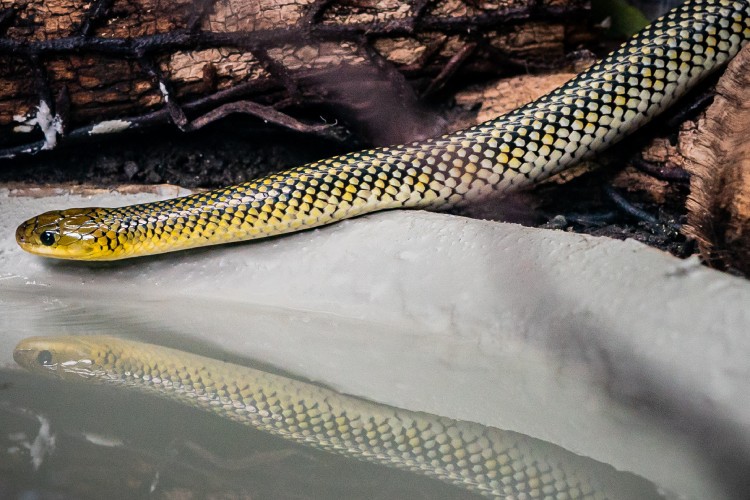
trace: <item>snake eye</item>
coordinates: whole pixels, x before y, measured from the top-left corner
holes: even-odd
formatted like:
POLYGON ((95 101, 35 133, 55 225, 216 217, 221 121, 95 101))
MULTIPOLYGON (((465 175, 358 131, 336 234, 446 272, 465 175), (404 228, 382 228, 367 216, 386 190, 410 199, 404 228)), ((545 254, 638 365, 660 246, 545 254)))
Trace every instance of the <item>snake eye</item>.
POLYGON ((47 350, 42 350, 44 351, 40 351, 37 357, 37 361, 40 365, 45 366, 52 364, 52 356, 51 352, 47 350))
POLYGON ((45 231, 40 234, 40 241, 43 245, 47 246, 51 246, 55 243, 56 235, 54 232, 50 231, 45 231))

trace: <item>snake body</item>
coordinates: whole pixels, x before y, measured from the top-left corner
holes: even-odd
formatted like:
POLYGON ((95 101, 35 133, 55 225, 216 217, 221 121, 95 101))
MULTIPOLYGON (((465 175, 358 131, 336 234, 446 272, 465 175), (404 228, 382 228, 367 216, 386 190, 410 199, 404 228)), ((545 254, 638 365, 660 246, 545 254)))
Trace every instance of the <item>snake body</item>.
POLYGON ((631 474, 619 472, 607 465, 574 454, 554 445, 517 433, 423 413, 404 410, 352 397, 296 380, 163 347, 108 337, 77 337, 30 338, 22 341, 13 353, 16 361, 29 370, 66 379, 85 380, 147 392, 174 399, 295 442, 354 458, 427 475, 488 496, 515 499, 631 498, 641 500, 660 497, 651 483, 631 474))
POLYGON ((611 145, 642 126, 735 55, 750 37, 750 0, 689 0, 633 37, 613 53, 556 90, 516 110, 480 125, 427 141, 350 153, 298 167, 242 184, 169 200, 117 208, 87 208, 48 212, 23 223, 15 233, 20 246, 33 253, 65 259, 112 260, 289 233, 380 210, 403 208, 445 209, 504 194, 546 178, 611 145))

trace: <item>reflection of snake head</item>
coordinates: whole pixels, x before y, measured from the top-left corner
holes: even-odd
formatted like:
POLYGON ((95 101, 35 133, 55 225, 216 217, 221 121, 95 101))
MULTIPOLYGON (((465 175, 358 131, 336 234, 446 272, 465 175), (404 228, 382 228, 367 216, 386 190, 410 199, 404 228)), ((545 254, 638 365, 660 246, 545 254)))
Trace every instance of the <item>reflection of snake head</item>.
POLYGON ((34 254, 64 259, 84 259, 93 260, 105 250, 112 251, 119 243, 117 235, 106 226, 97 215, 96 209, 83 208, 47 212, 24 222, 16 229, 16 240, 23 249, 34 254))
POLYGON ((32 337, 23 340, 16 346, 13 356, 17 363, 32 372, 63 379, 92 378, 97 371, 101 371, 102 361, 107 359, 107 353, 95 348, 83 337, 32 337))

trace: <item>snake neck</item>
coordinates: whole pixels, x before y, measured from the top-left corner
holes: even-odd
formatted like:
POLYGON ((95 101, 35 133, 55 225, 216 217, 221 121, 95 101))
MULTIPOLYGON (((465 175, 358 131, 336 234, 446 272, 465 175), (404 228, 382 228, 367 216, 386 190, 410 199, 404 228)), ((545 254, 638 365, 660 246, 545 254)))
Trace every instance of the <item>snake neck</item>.
POLYGON ((215 244, 248 240, 311 228, 375 211, 395 208, 442 207, 455 203, 461 197, 443 185, 441 189, 435 189, 432 160, 426 158, 425 146, 421 145, 364 151, 314 163, 249 182, 169 200, 111 209, 97 209, 89 215, 92 225, 98 225, 99 250, 92 252, 92 258, 100 254, 102 259, 113 259, 165 252, 215 244))

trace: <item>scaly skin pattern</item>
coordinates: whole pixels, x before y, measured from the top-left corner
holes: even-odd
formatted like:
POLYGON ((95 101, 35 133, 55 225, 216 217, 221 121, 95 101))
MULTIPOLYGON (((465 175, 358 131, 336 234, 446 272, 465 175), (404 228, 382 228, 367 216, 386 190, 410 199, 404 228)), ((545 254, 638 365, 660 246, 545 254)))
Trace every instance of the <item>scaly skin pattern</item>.
POLYGON ((607 147, 645 124, 737 53, 750 36, 750 0, 689 0, 633 37, 617 51, 550 94, 505 115, 471 128, 428 141, 351 153, 316 162, 239 185, 170 200, 118 208, 84 208, 45 213, 22 224, 15 235, 22 248, 35 254, 66 259, 111 260, 277 235, 313 227, 380 210, 400 208, 444 209, 504 194, 546 178, 607 147))
POLYGON ((639 499, 660 498, 652 484, 634 475, 619 472, 607 465, 574 454, 556 446, 517 433, 418 412, 408 411, 339 394, 333 391, 296 380, 167 348, 109 337, 53 337, 25 339, 15 348, 14 357, 19 364, 32 371, 65 379, 107 384, 170 398, 298 443, 346 456, 422 474, 492 497, 515 499, 584 499, 626 498, 639 499))

